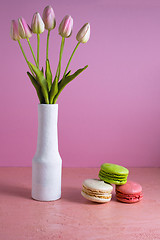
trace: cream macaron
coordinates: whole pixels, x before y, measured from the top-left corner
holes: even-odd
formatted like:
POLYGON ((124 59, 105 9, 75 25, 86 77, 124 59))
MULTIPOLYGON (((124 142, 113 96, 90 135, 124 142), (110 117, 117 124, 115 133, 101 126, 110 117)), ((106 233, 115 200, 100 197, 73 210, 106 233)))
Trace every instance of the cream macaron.
POLYGON ((110 201, 112 196, 111 191, 112 193, 113 188, 112 185, 109 184, 97 179, 88 179, 84 180, 82 189, 81 193, 83 197, 91 201, 101 203, 105 203, 110 201))

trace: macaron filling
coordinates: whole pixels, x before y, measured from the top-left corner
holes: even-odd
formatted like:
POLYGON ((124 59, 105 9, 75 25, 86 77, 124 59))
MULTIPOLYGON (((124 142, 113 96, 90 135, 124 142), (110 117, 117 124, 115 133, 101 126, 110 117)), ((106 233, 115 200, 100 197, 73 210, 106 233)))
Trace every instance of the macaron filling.
POLYGON ((140 201, 143 197, 143 196, 142 192, 141 192, 137 194, 124 194, 118 191, 116 191, 116 198, 121 201, 125 200, 123 201, 127 202, 125 201, 134 202, 140 201))
POLYGON ((107 192, 108 193, 104 192, 101 192, 101 193, 98 191, 92 191, 89 189, 87 189, 83 184, 82 192, 83 192, 88 195, 91 196, 98 198, 109 199, 112 197, 112 194, 107 192))
POLYGON ((105 171, 101 169, 100 171, 101 175, 107 176, 110 177, 118 178, 122 178, 122 179, 127 177, 129 175, 127 174, 117 174, 105 172, 105 171))
POLYGON ((114 179, 120 181, 121 180, 122 181, 127 179, 127 176, 122 176, 114 175, 102 172, 101 170, 99 174, 99 175, 103 177, 105 177, 109 179, 114 179))
POLYGON ((101 170, 102 170, 108 173, 122 175, 127 175, 129 174, 129 170, 126 168, 122 166, 114 164, 109 163, 105 163, 101 165, 101 170))
POLYGON ((127 182, 127 178, 121 179, 108 177, 106 176, 102 176, 99 172, 99 178, 105 182, 108 183, 110 183, 118 185, 125 184, 127 182))

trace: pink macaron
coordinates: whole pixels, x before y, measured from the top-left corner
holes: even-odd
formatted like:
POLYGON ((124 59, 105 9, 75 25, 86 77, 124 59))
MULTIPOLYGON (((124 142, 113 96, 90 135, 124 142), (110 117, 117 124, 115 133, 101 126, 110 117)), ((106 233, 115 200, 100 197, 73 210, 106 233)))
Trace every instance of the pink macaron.
POLYGON ((116 188, 116 196, 117 200, 122 202, 129 203, 134 203, 138 202, 143 199, 142 189, 141 185, 135 182, 131 181, 127 181, 127 183, 123 185, 117 185, 116 188))

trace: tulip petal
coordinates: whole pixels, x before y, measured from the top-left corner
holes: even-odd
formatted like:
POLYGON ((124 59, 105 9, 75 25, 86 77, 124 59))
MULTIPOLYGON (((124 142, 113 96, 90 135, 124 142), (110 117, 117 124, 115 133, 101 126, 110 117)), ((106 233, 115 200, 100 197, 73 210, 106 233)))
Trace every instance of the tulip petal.
POLYGON ((62 37, 67 38, 71 36, 73 27, 73 20, 71 16, 70 15, 66 15, 61 22, 59 26, 59 33, 62 37))
POLYGON ((31 27, 33 33, 40 34, 44 32, 44 23, 39 13, 37 11, 33 16, 32 20, 31 27))
POLYGON ((11 23, 10 33, 10 37, 15 41, 19 41, 21 38, 19 34, 18 27, 18 25, 16 21, 14 20, 12 20, 11 23))
POLYGON ((43 21, 45 25, 45 29, 50 30, 54 29, 56 25, 55 15, 52 7, 51 6, 47 6, 47 8, 46 6, 43 12, 43 21))
POLYGON ((85 43, 89 40, 90 36, 90 25, 91 24, 88 23, 84 24, 82 28, 81 28, 77 34, 76 38, 78 42, 85 43))
POLYGON ((29 38, 32 36, 32 33, 30 28, 27 24, 24 18, 19 18, 18 21, 18 27, 19 33, 22 39, 29 38))

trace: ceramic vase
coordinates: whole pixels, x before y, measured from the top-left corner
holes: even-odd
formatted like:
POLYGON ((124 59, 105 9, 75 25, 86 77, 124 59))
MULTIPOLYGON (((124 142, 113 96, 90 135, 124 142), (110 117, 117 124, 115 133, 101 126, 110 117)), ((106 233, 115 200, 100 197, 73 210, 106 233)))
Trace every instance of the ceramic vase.
POLYGON ((58 136, 57 132, 58 110, 58 104, 38 104, 38 129, 37 148, 36 153, 32 161, 32 198, 36 200, 43 201, 53 201, 61 198, 61 183, 62 161, 58 149, 58 136))

